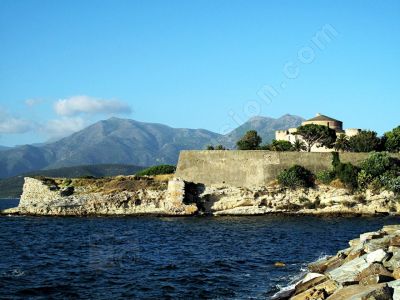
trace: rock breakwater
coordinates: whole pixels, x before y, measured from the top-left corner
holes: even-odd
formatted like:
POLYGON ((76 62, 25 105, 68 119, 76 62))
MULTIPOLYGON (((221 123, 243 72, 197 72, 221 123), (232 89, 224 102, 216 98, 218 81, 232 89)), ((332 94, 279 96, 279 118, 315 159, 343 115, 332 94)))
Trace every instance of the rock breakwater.
POLYGON ((313 263, 308 266, 309 271, 301 281, 282 292, 277 294, 273 299, 311 300, 343 300, 347 299, 374 300, 400 300, 400 225, 391 225, 385 226, 379 231, 361 234, 360 237, 349 242, 350 247, 340 251, 335 255, 313 263))

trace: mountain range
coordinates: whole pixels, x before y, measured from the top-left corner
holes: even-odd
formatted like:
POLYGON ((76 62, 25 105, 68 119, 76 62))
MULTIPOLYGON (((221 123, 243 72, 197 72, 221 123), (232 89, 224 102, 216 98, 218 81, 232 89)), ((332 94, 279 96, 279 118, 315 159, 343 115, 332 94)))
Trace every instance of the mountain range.
POLYGON ((231 149, 235 147, 236 142, 247 130, 256 129, 266 144, 274 138, 275 130, 282 130, 300 125, 304 118, 291 115, 285 115, 277 119, 265 117, 254 117, 228 134, 223 135, 202 129, 173 128, 162 124, 141 122, 128 119, 112 118, 98 122, 71 135, 55 142, 37 145, 26 145, 0 150, 0 178, 5 178, 32 171, 93 164, 126 164, 142 166, 148 166, 160 164, 176 164, 181 150, 204 149, 207 145, 221 144, 231 149))

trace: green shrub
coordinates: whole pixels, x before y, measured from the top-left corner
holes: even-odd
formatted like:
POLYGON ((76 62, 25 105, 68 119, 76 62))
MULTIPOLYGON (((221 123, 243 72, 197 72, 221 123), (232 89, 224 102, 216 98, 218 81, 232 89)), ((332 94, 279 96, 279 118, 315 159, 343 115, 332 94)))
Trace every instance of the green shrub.
POLYGON ((339 153, 337 152, 332 152, 332 165, 334 169, 341 163, 340 160, 339 153))
POLYGON ((367 188, 373 192, 374 194, 379 193, 384 186, 381 181, 380 178, 375 178, 369 183, 367 188))
POLYGON ((227 148, 220 144, 216 146, 210 145, 209 144, 206 148, 206 150, 212 151, 210 150, 227 150, 227 148))
POLYGON ((385 185, 385 187, 389 185, 390 181, 398 176, 397 172, 393 170, 388 170, 390 171, 387 171, 380 176, 379 175, 379 180, 384 187, 385 185))
POLYGON ((319 172, 318 172, 316 176, 316 179, 320 182, 327 185, 331 183, 335 178, 335 174, 333 171, 329 170, 324 170, 319 172))
POLYGON ((361 170, 358 174, 357 179, 357 183, 359 188, 362 189, 366 189, 373 179, 373 177, 364 170, 361 170))
POLYGON ((366 160, 362 163, 361 167, 365 172, 367 174, 373 177, 374 178, 380 176, 391 168, 392 162, 391 158, 387 153, 383 152, 372 152, 366 160))
POLYGON ((278 182, 283 186, 293 189, 303 187, 310 187, 314 186, 314 176, 311 171, 308 170, 303 167, 298 165, 294 165, 294 166, 288 169, 281 172, 278 176, 278 182))
POLYGON ((154 166, 143 170, 137 173, 136 175, 139 176, 152 176, 164 174, 172 174, 175 172, 176 168, 175 166, 169 165, 157 165, 159 166, 154 166))
POLYGON ((359 168, 358 168, 350 163, 339 163, 335 168, 335 172, 336 178, 340 179, 341 182, 345 184, 348 188, 352 189, 356 189, 358 184, 357 179, 358 178, 359 168))
POLYGON ((360 170, 359 168, 355 166, 350 163, 341 163, 339 155, 340 154, 336 152, 332 152, 332 160, 333 172, 335 176, 335 180, 332 181, 335 182, 340 182, 346 186, 348 188, 353 190, 357 188, 358 184, 358 174, 360 170))
POLYGON ((388 190, 389 190, 397 194, 399 194, 400 192, 400 176, 396 176, 398 177, 391 178, 386 186, 388 190))
POLYGON ((216 146, 215 149, 216 150, 226 150, 228 149, 224 146, 220 144, 216 146))

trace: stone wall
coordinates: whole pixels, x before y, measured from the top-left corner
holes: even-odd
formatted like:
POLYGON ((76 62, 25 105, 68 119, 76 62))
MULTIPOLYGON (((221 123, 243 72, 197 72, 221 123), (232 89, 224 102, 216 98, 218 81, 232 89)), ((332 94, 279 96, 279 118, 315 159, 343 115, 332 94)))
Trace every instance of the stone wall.
MULTIPOLYGON (((319 171, 331 168, 332 157, 331 153, 276 152, 270 151, 239 151, 229 150, 225 151, 181 151, 175 176, 189 182, 201 183, 206 185, 219 184, 225 184, 238 187, 246 187, 263 186, 275 179, 281 171, 296 164, 301 165, 309 169, 315 173, 319 171)), ((358 166, 362 161, 368 157, 368 153, 341 153, 340 158, 342 162, 350 162, 358 166)), ((394 154, 393 156, 400 158, 400 154, 394 154)))

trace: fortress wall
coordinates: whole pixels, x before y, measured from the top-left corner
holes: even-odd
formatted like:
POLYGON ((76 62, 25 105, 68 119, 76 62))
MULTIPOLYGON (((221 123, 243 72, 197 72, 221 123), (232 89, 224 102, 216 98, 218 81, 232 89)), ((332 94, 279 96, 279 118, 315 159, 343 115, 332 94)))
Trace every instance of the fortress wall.
MULTIPOLYGON (((332 157, 331 153, 280 152, 266 151, 237 151, 233 150, 221 151, 207 151, 181 151, 176 172, 176 176, 190 182, 201 183, 208 185, 215 184, 225 184, 240 187, 262 186, 275 179, 281 171, 296 164, 301 165, 315 173, 319 171, 331 168, 332 157)), ((368 153, 341 153, 340 158, 342 162, 350 162, 358 166, 364 159, 368 157, 368 153)), ((396 158, 400 158, 400 154, 395 154, 396 158)))

